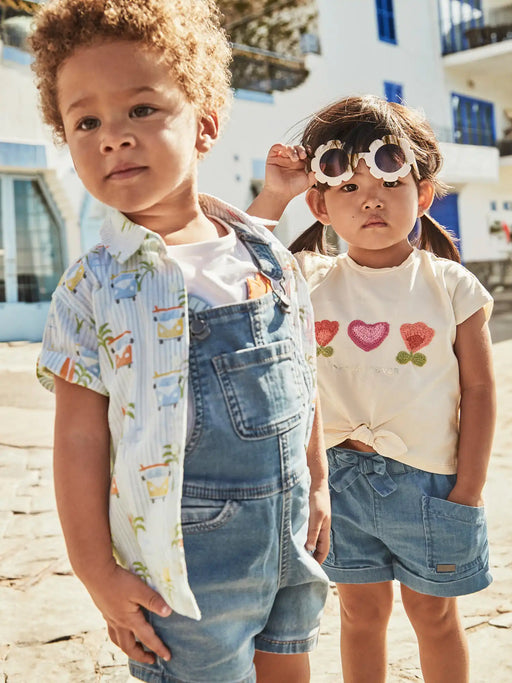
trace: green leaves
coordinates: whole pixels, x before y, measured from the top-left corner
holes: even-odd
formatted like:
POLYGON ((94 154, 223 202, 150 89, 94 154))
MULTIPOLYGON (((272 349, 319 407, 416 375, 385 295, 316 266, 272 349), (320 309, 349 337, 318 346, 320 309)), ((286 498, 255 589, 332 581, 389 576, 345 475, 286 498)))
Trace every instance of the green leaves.
POLYGON ((396 355, 396 360, 399 364, 404 365, 411 361, 415 366, 421 367, 425 365, 427 361, 427 359, 425 355, 421 353, 409 353, 405 351, 401 351, 396 355))

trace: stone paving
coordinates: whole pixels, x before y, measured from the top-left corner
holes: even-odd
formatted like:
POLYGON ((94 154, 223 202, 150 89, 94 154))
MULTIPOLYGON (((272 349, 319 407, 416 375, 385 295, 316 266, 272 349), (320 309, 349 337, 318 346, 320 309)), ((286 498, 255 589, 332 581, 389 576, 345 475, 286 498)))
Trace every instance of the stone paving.
MULTIPOLYGON (((51 452, 54 402, 52 396, 38 386, 33 370, 39 344, 0 344, 0 681, 7 683, 82 683, 105 682, 126 683, 130 680, 124 654, 109 642, 104 623, 85 590, 71 572, 55 508, 52 480, 51 452)), ((494 344, 499 396, 499 424, 486 491, 494 582, 487 590, 459 601, 469 640, 472 660, 472 683, 510 683, 512 678, 512 509, 509 490, 512 475, 512 345, 512 340, 494 344)), ((421 680, 414 634, 404 614, 398 595, 389 633, 389 682, 421 680)), ((338 606, 333 588, 326 605, 319 646, 312 657, 312 683, 334 683, 342 680, 338 652, 338 606)))

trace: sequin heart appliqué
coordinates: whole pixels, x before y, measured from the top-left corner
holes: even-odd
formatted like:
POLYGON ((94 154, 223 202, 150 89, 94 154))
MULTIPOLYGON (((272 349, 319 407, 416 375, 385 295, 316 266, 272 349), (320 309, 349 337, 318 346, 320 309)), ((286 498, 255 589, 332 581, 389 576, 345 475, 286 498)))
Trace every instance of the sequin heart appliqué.
POLYGON ((380 322, 372 324, 368 324, 361 320, 353 320, 348 326, 347 332, 350 338, 358 347, 367 352, 377 348, 389 334, 389 323, 385 322, 380 322))

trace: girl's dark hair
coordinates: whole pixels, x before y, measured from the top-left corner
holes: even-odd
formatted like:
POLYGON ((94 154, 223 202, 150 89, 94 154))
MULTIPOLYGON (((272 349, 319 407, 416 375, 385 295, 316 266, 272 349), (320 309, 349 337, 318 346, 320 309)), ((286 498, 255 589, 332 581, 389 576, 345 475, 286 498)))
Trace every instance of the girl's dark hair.
MULTIPOLYGON (((311 155, 320 145, 334 139, 342 141, 348 148, 355 152, 367 151, 370 145, 375 139, 390 135, 406 138, 409 142, 416 159, 421 180, 428 180, 433 186, 435 195, 439 197, 445 195, 448 189, 437 177, 442 165, 442 157, 439 146, 431 127, 421 113, 397 103, 387 101, 379 97, 367 95, 348 97, 326 107, 314 115, 307 124, 300 142, 311 155)), ((460 256, 451 233, 431 217, 426 214, 421 217, 421 230, 414 244, 419 248, 428 250, 439 256, 460 262, 460 256)), ((304 250, 316 251, 324 254, 329 253, 325 237, 325 227, 320 221, 316 221, 291 244, 289 248, 293 253, 304 250)), ((318 190, 325 191, 328 185, 317 183, 318 190)))

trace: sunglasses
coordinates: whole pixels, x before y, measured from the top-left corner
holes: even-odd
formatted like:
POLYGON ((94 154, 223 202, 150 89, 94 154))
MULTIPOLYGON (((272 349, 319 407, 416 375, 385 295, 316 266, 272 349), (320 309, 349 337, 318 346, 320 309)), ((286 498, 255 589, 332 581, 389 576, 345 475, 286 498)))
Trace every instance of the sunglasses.
POLYGON ((407 175, 412 169, 419 181, 420 177, 415 156, 407 139, 390 135, 373 141, 369 147, 369 151, 356 153, 346 150, 343 143, 338 140, 331 140, 317 148, 311 162, 311 169, 317 181, 334 187, 349 180, 354 174, 360 159, 364 159, 372 175, 378 179, 382 179, 386 182, 393 182, 407 175))

